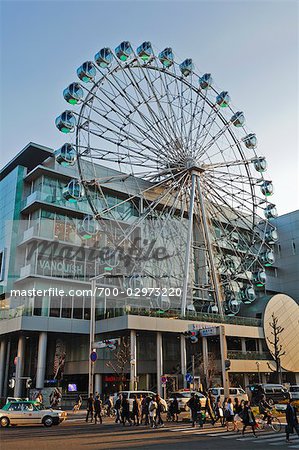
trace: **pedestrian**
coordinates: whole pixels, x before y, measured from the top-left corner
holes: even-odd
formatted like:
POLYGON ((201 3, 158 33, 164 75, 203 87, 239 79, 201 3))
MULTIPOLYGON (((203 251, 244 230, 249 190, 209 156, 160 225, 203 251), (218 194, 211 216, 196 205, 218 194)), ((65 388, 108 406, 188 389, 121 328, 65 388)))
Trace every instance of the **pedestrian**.
POLYGON ((178 416, 180 412, 177 397, 175 394, 173 400, 172 405, 173 421, 179 422, 178 421, 178 416))
POLYGON ((102 424, 102 402, 99 395, 97 395, 95 399, 94 406, 94 415, 95 425, 97 422, 97 417, 99 420, 100 424, 102 424))
POLYGON ((119 394, 115 403, 116 418, 115 423, 121 423, 121 410, 122 398, 122 394, 119 394))
POLYGON ((109 393, 105 400, 104 404, 106 408, 107 417, 110 417, 111 415, 111 410, 113 406, 109 393))
POLYGON ((215 405, 215 411, 214 409, 215 415, 215 423, 219 420, 221 425, 223 422, 223 412, 222 403, 220 399, 220 396, 218 396, 215 405))
POLYGON ((129 402, 127 396, 123 396, 121 407, 122 409, 121 414, 123 426, 125 426, 126 422, 128 422, 130 426, 132 426, 132 422, 130 416, 130 407, 129 402))
POLYGON ((234 421, 234 414, 232 402, 231 398, 228 398, 228 399, 225 411, 224 412, 225 421, 226 425, 226 431, 229 431, 229 424, 232 423, 233 423, 234 427, 234 432, 235 430, 236 429, 234 421))
POLYGON ((238 424, 241 422, 241 418, 239 414, 242 412, 243 406, 242 402, 240 402, 238 398, 235 398, 234 401, 233 412, 234 410, 234 430, 235 430, 239 431, 238 424))
POLYGON ((289 443, 290 441, 289 436, 290 438, 290 434, 294 434, 294 428, 296 432, 299 437, 299 430, 298 419, 296 409, 294 405, 292 404, 294 400, 289 398, 288 403, 286 410, 286 420, 287 424, 285 428, 286 436, 286 442, 289 443))
POLYGON ((141 404, 140 399, 136 396, 138 395, 134 395, 133 400, 132 416, 134 424, 135 425, 139 426, 140 422, 141 410, 141 404))
POLYGON ((242 434, 243 436, 247 427, 247 426, 251 426, 254 436, 257 437, 255 430, 256 424, 254 415, 250 406, 250 405, 249 401, 245 401, 244 404, 244 408, 242 412, 241 413, 241 417, 243 421, 243 427, 242 434))
POLYGON ((157 403, 155 399, 155 395, 154 397, 153 395, 151 401, 149 405, 149 410, 150 422, 151 428, 155 428, 157 427, 156 422, 157 407, 157 403))
POLYGON ((211 421, 212 425, 216 424, 215 423, 215 418, 213 409, 212 404, 213 406, 213 399, 214 399, 211 394, 212 393, 208 393, 207 398, 206 396, 205 412, 209 414, 211 421))
POLYGON ((227 407, 227 403, 228 399, 229 398, 225 397, 222 403, 222 408, 223 414, 221 422, 221 424, 224 428, 225 424, 225 420, 224 413, 227 407))
POLYGON ((37 404, 42 405, 43 405, 43 396, 41 390, 40 390, 37 395, 35 401, 37 404))
POLYGON ((159 426, 164 427, 164 423, 161 415, 164 411, 164 406, 161 400, 161 397, 157 394, 156 398, 157 408, 157 425, 161 425, 159 426))
POLYGON ((150 398, 144 394, 142 395, 141 408, 141 425, 143 421, 144 418, 145 420, 144 424, 147 425, 149 424, 149 408, 150 398))
POLYGON ((198 398, 192 391, 191 396, 191 397, 187 403, 187 406, 190 408, 191 414, 192 427, 195 427, 196 421, 197 423, 198 405, 198 398))
POLYGON ((91 421, 92 422, 93 422, 94 408, 94 398, 92 393, 90 393, 89 398, 87 400, 87 408, 86 421, 87 423, 90 415, 91 421))
POLYGON ((77 394, 75 402, 73 409, 73 413, 77 413, 80 409, 82 405, 82 398, 81 394, 77 394))

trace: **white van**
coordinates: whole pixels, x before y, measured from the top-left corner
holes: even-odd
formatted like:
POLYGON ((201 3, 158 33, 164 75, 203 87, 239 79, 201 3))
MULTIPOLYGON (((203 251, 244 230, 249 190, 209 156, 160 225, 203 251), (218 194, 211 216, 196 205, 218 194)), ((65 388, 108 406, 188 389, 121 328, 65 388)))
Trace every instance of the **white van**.
POLYGON ((299 400, 299 385, 291 385, 289 389, 290 398, 294 400, 299 400))
MULTIPOLYGON (((116 394, 114 394, 114 398, 113 402, 114 406, 119 394, 122 394, 123 398, 124 396, 129 400, 130 410, 132 413, 134 396, 136 395, 142 400, 143 395, 152 397, 152 396, 156 396, 157 394, 151 391, 143 390, 138 390, 134 391, 122 391, 116 394)), ((161 402, 163 406, 165 411, 167 411, 167 405, 166 401, 162 398, 161 397, 161 402)))
MULTIPOLYGON (((237 397, 239 401, 244 400, 244 401, 248 401, 248 396, 245 391, 241 388, 237 387, 230 387, 229 390, 229 397, 233 400, 237 397)), ((214 387, 216 388, 211 388, 207 391, 213 395, 214 396, 216 400, 220 395, 220 401, 223 402, 224 400, 224 388, 220 387, 214 387)))

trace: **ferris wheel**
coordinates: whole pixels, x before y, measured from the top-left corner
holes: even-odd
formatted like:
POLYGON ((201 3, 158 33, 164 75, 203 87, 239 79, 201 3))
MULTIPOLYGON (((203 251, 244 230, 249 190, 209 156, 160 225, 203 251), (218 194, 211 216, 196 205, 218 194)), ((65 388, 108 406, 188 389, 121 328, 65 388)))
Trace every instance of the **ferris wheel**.
POLYGON ((210 313, 235 315, 239 312, 241 304, 251 303, 266 282, 265 267, 274 264, 274 256, 270 246, 278 240, 276 230, 272 222, 277 214, 275 206, 268 199, 273 193, 273 183, 263 177, 267 167, 265 158, 257 154, 257 136, 246 128, 244 112, 233 109, 228 92, 217 88, 210 73, 198 74, 190 57, 178 63, 171 48, 156 53, 150 42, 145 42, 135 50, 129 42, 124 41, 114 51, 106 47, 97 52, 93 61, 86 61, 76 70, 80 82, 72 82, 63 92, 65 100, 79 109, 65 110, 56 120, 56 126, 63 133, 74 137, 71 141, 62 145, 56 152, 56 160, 63 165, 77 165, 80 177, 71 181, 65 188, 64 195, 68 201, 87 201, 92 212, 84 219, 91 233, 104 233, 111 244, 123 250, 135 249, 135 256, 125 259, 123 266, 131 280, 142 286, 178 287, 182 289, 172 301, 181 309, 182 315, 195 308, 210 313), (146 255, 141 251, 153 245, 146 255))

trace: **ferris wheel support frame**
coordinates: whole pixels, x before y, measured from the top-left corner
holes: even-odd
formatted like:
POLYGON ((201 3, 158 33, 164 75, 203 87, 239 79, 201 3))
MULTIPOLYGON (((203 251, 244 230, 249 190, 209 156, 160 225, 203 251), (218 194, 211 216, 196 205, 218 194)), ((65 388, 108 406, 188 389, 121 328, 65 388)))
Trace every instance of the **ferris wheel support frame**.
POLYGON ((186 247, 186 253, 184 267, 184 279, 182 291, 181 310, 181 316, 185 317, 186 313, 189 273, 189 269, 193 231, 193 223, 194 207, 196 188, 198 194, 204 237, 207 247, 210 262, 209 266, 211 273, 213 285, 214 286, 215 298, 219 313, 223 317, 224 315, 222 305, 222 296, 220 291, 216 269, 214 262, 214 258, 207 219, 203 196, 201 186, 200 176, 196 170, 191 171, 191 186, 190 201, 188 219, 189 220, 188 227, 186 247))

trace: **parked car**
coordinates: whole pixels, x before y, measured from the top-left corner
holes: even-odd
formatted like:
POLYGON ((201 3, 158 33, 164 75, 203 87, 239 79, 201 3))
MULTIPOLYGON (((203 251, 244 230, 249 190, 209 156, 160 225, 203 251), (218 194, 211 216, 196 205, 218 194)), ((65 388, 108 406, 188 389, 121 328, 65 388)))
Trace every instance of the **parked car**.
POLYGON ((290 395, 287 389, 283 385, 277 384, 255 384, 247 386, 251 394, 251 402, 254 404, 258 404, 260 400, 262 394, 265 394, 267 402, 272 406, 273 405, 288 399, 290 395))
POLYGON ((290 398, 292 398, 294 400, 299 400, 299 385, 291 385, 289 389, 290 398))
MULTIPOLYGON (((157 394, 151 391, 145 390, 137 390, 135 391, 123 391, 115 394, 114 397, 113 403, 115 406, 115 403, 119 394, 123 394, 122 395, 127 397, 129 401, 130 406, 130 410, 132 413, 134 396, 135 395, 141 399, 144 395, 152 397, 152 396, 156 396, 157 394)), ((162 397, 161 399, 161 403, 162 403, 165 410, 166 412, 167 410, 167 403, 162 397)))
POLYGON ((0 427, 8 427, 9 425, 13 425, 42 424, 46 427, 50 427, 53 425, 57 425, 66 419, 67 415, 65 411, 49 409, 45 409, 33 401, 14 401, 10 402, 7 402, 0 411, 0 427))
MULTIPOLYGON (((248 396, 244 390, 242 388, 238 387, 230 387, 229 390, 229 397, 232 399, 238 398, 241 402, 242 400, 246 401, 248 400, 248 396)), ((220 401, 223 402, 224 400, 224 388, 222 387, 213 387, 208 390, 208 392, 212 394, 212 395, 216 400, 220 395, 220 401)))
POLYGON ((193 392, 199 397, 202 408, 204 408, 206 403, 206 397, 202 393, 195 391, 178 391, 171 393, 168 399, 168 404, 173 401, 175 395, 178 401, 178 404, 180 411, 189 411, 189 406, 188 408, 187 404, 191 397, 191 393, 193 392))

